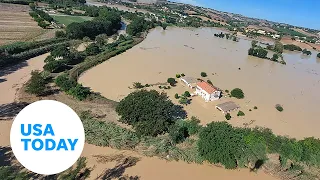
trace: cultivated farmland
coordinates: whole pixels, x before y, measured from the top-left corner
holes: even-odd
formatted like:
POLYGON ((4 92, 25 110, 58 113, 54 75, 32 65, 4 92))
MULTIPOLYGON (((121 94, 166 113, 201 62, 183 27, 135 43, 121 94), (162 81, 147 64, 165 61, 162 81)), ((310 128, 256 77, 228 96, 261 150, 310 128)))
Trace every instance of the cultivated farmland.
POLYGON ((0 45, 6 44, 17 41, 25 41, 30 40, 40 35, 45 31, 37 25, 37 21, 36 23, 29 14, 29 6, 12 4, 0 3, 0 45))

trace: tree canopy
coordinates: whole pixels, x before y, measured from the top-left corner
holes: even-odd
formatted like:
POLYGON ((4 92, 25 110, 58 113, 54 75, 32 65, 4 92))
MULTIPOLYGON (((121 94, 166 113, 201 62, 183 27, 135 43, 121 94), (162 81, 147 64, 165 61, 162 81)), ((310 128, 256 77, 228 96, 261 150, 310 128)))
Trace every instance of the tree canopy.
POLYGON ((117 113, 121 116, 121 121, 127 124, 132 125, 139 134, 144 135, 156 136, 156 135, 168 132, 169 127, 174 124, 175 120, 186 117, 186 113, 181 106, 175 105, 170 101, 165 93, 160 93, 154 90, 149 91, 145 90, 141 90, 130 93, 126 98, 122 99, 116 108, 117 113))
POLYGON ((244 98, 244 94, 242 90, 240 88, 236 88, 231 91, 231 96, 236 98, 239 99, 243 99, 244 98))

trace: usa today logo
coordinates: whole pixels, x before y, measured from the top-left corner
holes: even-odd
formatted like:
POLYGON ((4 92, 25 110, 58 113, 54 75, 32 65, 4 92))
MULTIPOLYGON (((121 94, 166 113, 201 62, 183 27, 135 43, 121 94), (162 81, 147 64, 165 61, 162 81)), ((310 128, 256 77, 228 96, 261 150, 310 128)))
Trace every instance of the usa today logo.
POLYGON ((41 100, 33 103, 25 107, 16 117, 12 125, 10 135, 10 139, 12 150, 16 158, 24 167, 33 172, 45 175, 50 175, 59 173, 67 169, 73 165, 81 155, 84 146, 85 136, 83 125, 79 117, 71 108, 64 104, 53 100, 41 100))

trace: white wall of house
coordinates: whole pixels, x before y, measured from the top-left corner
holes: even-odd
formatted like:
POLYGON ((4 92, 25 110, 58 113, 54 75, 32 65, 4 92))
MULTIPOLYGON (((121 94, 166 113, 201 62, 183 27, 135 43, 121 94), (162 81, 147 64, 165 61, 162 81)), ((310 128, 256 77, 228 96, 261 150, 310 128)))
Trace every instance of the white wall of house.
POLYGON ((215 91, 214 93, 210 94, 203 90, 201 87, 197 86, 196 89, 195 94, 196 94, 202 97, 206 102, 211 101, 218 100, 220 98, 221 92, 222 91, 215 91))

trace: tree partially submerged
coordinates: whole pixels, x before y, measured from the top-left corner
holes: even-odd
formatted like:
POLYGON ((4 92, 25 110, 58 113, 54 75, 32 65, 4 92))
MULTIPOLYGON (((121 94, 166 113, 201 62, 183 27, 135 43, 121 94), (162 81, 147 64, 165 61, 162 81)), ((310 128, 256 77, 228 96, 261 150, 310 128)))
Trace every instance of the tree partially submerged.
POLYGON ((168 132, 170 126, 174 124, 177 119, 186 118, 186 113, 182 107, 174 104, 170 101, 165 93, 160 93, 154 90, 149 91, 145 90, 140 90, 129 94, 128 96, 121 100, 116 108, 117 113, 121 116, 120 121, 133 126, 137 133, 143 135, 155 136, 163 133, 168 132))

